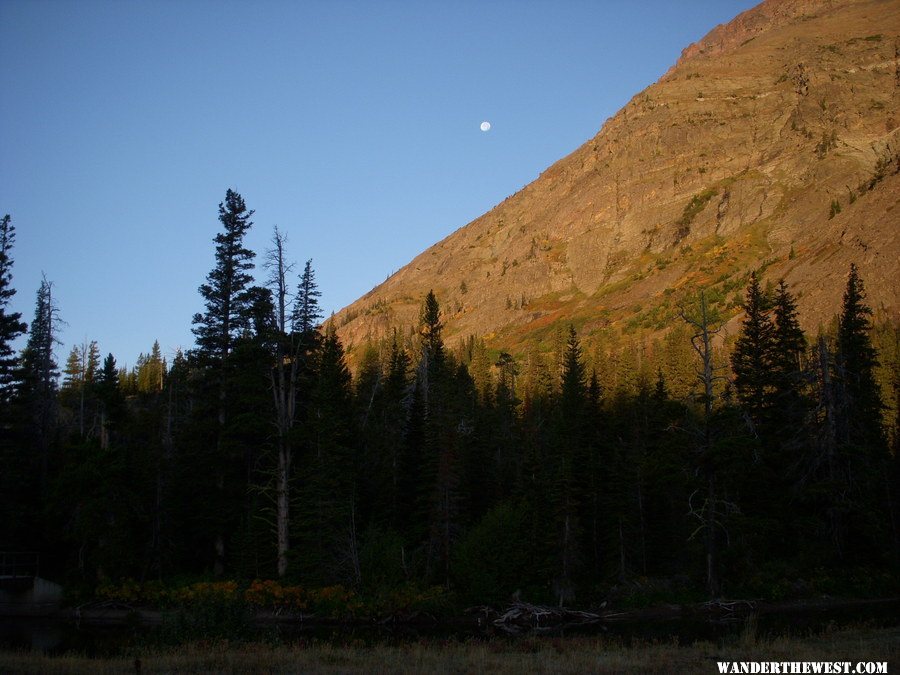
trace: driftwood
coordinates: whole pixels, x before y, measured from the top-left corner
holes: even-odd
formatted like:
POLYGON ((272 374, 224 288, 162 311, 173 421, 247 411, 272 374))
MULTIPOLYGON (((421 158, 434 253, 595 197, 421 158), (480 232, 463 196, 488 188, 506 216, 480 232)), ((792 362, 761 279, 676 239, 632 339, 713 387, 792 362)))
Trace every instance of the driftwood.
POLYGON ((732 614, 749 612, 755 610, 757 606, 757 602, 753 600, 737 600, 731 601, 727 600, 717 599, 700 604, 701 608, 711 613, 732 614))
POLYGON ((726 624, 744 621, 747 617, 757 610, 757 602, 752 600, 731 600, 716 599, 701 604, 697 607, 702 612, 706 613, 709 621, 712 623, 717 623, 726 624))
POLYGON ((603 616, 591 612, 579 611, 538 605, 522 602, 515 602, 500 613, 487 606, 470 608, 466 613, 475 614, 479 624, 484 625, 492 625, 501 629, 514 632, 523 629, 539 629, 557 627, 564 625, 580 625, 594 623, 602 620, 603 616))
POLYGON ((431 614, 423 611, 416 610, 409 612, 399 612, 384 616, 378 619, 376 623, 383 626, 395 624, 401 625, 404 624, 411 624, 415 623, 420 624, 438 624, 437 618, 431 614))

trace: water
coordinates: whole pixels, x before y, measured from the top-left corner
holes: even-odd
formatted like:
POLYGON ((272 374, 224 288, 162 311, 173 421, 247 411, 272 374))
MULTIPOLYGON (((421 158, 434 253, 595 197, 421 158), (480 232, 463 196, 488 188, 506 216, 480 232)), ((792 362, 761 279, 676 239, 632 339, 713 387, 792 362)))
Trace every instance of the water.
MULTIPOLYGON (((551 629, 510 634, 493 627, 480 628, 472 623, 458 621, 410 626, 285 624, 269 625, 242 624, 229 626, 211 637, 225 637, 234 642, 263 642, 275 644, 291 644, 311 641, 360 645, 381 643, 398 644, 422 641, 456 641, 486 639, 508 640, 605 636, 627 643, 641 641, 677 642, 684 645, 700 641, 719 643, 737 638, 748 629, 748 620, 757 638, 786 635, 804 636, 842 627, 865 625, 874 628, 900 625, 900 599, 885 602, 782 609, 747 616, 712 621, 699 616, 667 619, 610 621, 597 624, 555 627, 551 629)), ((140 648, 176 644, 183 639, 182 626, 172 616, 155 626, 126 621, 115 625, 102 625, 37 617, 0 617, 0 650, 30 651, 51 654, 78 653, 93 657, 127 655, 140 648)))

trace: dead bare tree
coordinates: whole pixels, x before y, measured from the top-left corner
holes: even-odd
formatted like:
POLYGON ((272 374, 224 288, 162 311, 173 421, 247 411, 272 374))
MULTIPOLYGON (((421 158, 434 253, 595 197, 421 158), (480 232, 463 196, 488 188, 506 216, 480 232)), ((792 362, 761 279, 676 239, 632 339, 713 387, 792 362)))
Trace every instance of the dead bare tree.
POLYGON ((275 414, 277 464, 275 478, 275 526, 277 542, 277 572, 279 577, 284 577, 288 566, 290 510, 290 481, 293 452, 291 439, 296 417, 301 341, 291 329, 290 295, 287 280, 294 264, 286 262, 285 253, 287 237, 275 227, 272 242, 273 246, 267 253, 265 266, 270 272, 268 285, 273 294, 274 308, 273 364, 269 371, 275 414))
POLYGON ((679 307, 679 317, 695 330, 691 338, 692 347, 699 357, 701 365, 697 372, 697 377, 704 390, 700 398, 703 405, 702 423, 696 434, 699 457, 699 471, 705 484, 706 494, 699 507, 694 505, 693 500, 697 491, 689 499, 689 513, 700 520, 700 524, 690 537, 704 533, 707 563, 707 591, 712 599, 719 594, 720 587, 719 568, 718 531, 723 530, 727 536, 724 520, 738 507, 720 498, 714 450, 713 417, 716 396, 715 383, 726 378, 716 373, 723 368, 715 365, 713 355, 713 339, 721 330, 721 325, 714 325, 707 303, 705 292, 700 290, 699 305, 696 312, 689 311, 684 307, 679 307))

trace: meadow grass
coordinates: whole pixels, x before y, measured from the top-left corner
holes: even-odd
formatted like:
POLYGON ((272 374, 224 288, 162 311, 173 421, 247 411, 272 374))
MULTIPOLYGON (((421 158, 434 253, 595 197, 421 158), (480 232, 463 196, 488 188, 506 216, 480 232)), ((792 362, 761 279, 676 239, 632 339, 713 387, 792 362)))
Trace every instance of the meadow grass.
POLYGON ((602 637, 494 639, 486 640, 419 642, 401 645, 328 644, 315 642, 295 645, 233 644, 226 642, 199 642, 168 649, 144 649, 126 657, 94 658, 76 654, 53 656, 21 652, 0 652, 0 673, 89 673, 93 675, 136 672, 135 658, 140 659, 140 673, 562 673, 606 672, 717 673, 716 661, 887 661, 890 673, 900 664, 900 627, 881 629, 859 628, 827 631, 804 637, 758 638, 752 623, 747 629, 735 638, 721 644, 702 642, 682 646, 675 642, 626 642, 602 637))

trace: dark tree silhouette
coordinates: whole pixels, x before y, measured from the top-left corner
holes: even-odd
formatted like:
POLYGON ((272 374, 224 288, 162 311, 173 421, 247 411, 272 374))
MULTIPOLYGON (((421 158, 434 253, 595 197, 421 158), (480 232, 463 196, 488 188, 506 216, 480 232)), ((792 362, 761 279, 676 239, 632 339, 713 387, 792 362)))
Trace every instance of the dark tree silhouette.
POLYGON ((13 392, 13 385, 16 362, 12 342, 26 331, 27 327, 21 320, 21 313, 8 311, 9 302, 16 292, 12 285, 12 269, 13 263, 12 250, 15 239, 15 229, 8 214, 0 220, 0 411, 8 404, 13 392))

